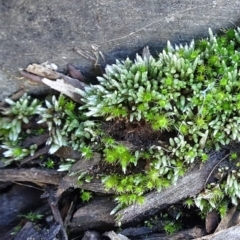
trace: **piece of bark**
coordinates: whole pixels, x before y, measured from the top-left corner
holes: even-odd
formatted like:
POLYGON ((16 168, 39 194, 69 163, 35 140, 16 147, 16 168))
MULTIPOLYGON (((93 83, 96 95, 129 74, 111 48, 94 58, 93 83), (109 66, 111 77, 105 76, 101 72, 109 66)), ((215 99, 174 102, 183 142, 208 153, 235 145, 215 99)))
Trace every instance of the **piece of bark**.
POLYGON ((33 168, 29 169, 0 169, 0 181, 5 182, 11 181, 12 182, 31 182, 36 183, 49 184, 58 185, 63 177, 64 173, 56 171, 57 170, 45 170, 33 168))
POLYGON ((70 222, 73 215, 74 210, 76 205, 77 200, 77 196, 76 195, 71 203, 66 216, 64 220, 64 227, 67 228, 70 222))
POLYGON ((27 72, 26 70, 22 70, 21 72, 20 70, 20 74, 24 77, 35 83, 40 84, 45 84, 42 82, 42 78, 44 78, 37 75, 27 72))
POLYGON ((212 211, 208 213, 205 220, 205 225, 206 231, 209 235, 209 233, 213 233, 217 227, 219 223, 219 217, 217 212, 215 211, 217 210, 212 210, 212 211))
POLYGON ((88 172, 92 170, 95 166, 99 165, 99 164, 101 160, 101 154, 96 152, 92 155, 94 156, 90 159, 83 158, 78 161, 72 165, 72 166, 69 171, 69 175, 76 173, 83 172, 88 172))
POLYGON ((134 204, 122 210, 117 213, 118 217, 116 223, 117 226, 133 222, 138 222, 143 219, 147 216, 153 214, 169 205, 173 204, 185 198, 189 197, 194 196, 200 192, 204 188, 206 180, 214 167, 226 154, 226 149, 221 151, 216 151, 209 154, 209 160, 204 164, 200 170, 193 170, 177 181, 176 185, 171 186, 165 190, 159 192, 155 191, 151 193, 146 195, 144 203, 140 205, 138 204, 134 204))
POLYGON ((119 232, 121 234, 127 236, 132 236, 136 237, 134 236, 145 235, 149 235, 149 234, 154 232, 154 229, 153 228, 145 227, 129 227, 131 228, 127 228, 119 232))
POLYGON ((240 238, 240 225, 237 225, 221 231, 199 238, 195 238, 194 240, 239 240, 240 238))
POLYGON ((45 84, 53 89, 57 90, 58 91, 69 97, 76 102, 81 103, 82 105, 81 96, 77 93, 76 92, 75 88, 83 88, 83 85, 79 85, 81 84, 81 82, 75 79, 70 82, 69 80, 67 83, 65 79, 58 79, 55 81, 53 81, 47 78, 43 78, 42 81, 45 84), (78 85, 78 87, 73 86, 75 85, 78 85), (75 84, 72 83, 75 81, 75 84))
POLYGON ((84 190, 88 190, 93 192, 107 194, 114 194, 114 191, 112 190, 106 190, 100 179, 92 179, 90 183, 84 182, 82 184, 78 184, 78 176, 70 176, 66 175, 61 181, 59 184, 59 186, 57 192, 57 196, 61 196, 61 194, 69 188, 80 188, 84 190))
POLYGON ((82 82, 84 82, 84 77, 81 72, 77 69, 76 68, 75 66, 69 63, 67 65, 68 73, 72 78, 80 80, 82 82))
POLYGON ((68 240, 68 236, 62 219, 58 206, 57 201, 54 196, 53 196, 51 192, 49 192, 49 197, 48 202, 53 214, 55 220, 61 227, 62 238, 60 239, 64 240, 68 240))
POLYGON ((52 225, 49 229, 44 228, 40 230, 31 222, 27 222, 23 228, 21 230, 15 237, 15 239, 19 240, 34 239, 57 239, 57 235, 59 232, 61 227, 60 225, 56 223, 52 225))
POLYGON ((105 236, 111 239, 112 240, 131 240, 125 236, 121 234, 118 234, 113 231, 108 231, 110 232, 106 232, 102 235, 105 236))
POLYGON ((235 207, 232 207, 222 219, 217 228, 215 231, 215 233, 228 228, 236 225, 240 224, 240 212, 237 207, 238 206, 233 206, 235 207))
POLYGON ((49 138, 49 134, 42 134, 44 135, 34 136, 30 136, 28 137, 23 141, 21 146, 24 148, 27 148, 34 144, 37 144, 35 145, 39 146, 46 143, 47 139, 49 138))
POLYGON ((48 152, 50 148, 50 146, 45 146, 35 152, 33 156, 29 156, 21 160, 20 164, 24 164, 37 158, 40 156, 41 156, 48 153, 48 152))
POLYGON ((51 69, 35 63, 28 65, 26 69, 27 72, 34 74, 38 76, 45 77, 43 78, 48 78, 53 80, 57 79, 61 77, 61 74, 51 69))
POLYGON ((176 233, 172 235, 162 234, 151 234, 147 236, 142 238, 144 240, 178 240, 180 239, 185 240, 189 240, 195 238, 204 236, 206 233, 207 232, 203 229, 196 227, 193 228, 184 230, 183 230, 176 233))
POLYGON ((92 172, 99 164, 101 160, 101 155, 98 153, 94 153, 92 159, 85 159, 83 158, 78 161, 74 164, 73 165, 69 171, 68 175, 65 176, 60 183, 58 188, 57 195, 58 196, 59 196, 67 189, 71 187, 76 188, 80 188, 85 190, 89 190, 94 192, 103 193, 115 193, 112 191, 106 191, 103 184, 101 183, 100 179, 93 179, 90 183, 84 182, 84 177, 83 179, 83 183, 79 185, 78 180, 78 178, 81 173, 88 172, 92 172))
POLYGON ((111 210, 117 205, 112 200, 105 197, 96 197, 96 198, 84 206, 79 209, 74 213, 72 221, 69 225, 74 231, 74 228, 79 231, 91 229, 89 228, 96 228, 100 227, 102 229, 109 229, 109 227, 113 227, 114 225, 114 216, 110 215, 111 210))
POLYGON ((55 156, 59 156, 57 157, 68 159, 66 158, 75 159, 80 159, 82 156, 81 152, 77 151, 78 150, 74 150, 70 147, 65 146, 61 147, 54 153, 55 156))
MULTIPOLYGON (((20 98, 26 93, 26 89, 20 89, 11 96, 9 98, 14 101, 18 100, 20 98)), ((5 101, 1 101, 0 104, 0 110, 4 110, 5 107, 9 106, 5 101)))

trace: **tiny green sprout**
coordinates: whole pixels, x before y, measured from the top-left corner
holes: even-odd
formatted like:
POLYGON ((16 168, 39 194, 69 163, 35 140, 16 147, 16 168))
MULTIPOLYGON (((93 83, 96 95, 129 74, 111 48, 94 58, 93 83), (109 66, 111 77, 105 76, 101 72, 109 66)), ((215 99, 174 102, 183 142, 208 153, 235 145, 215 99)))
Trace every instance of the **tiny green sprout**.
POLYGON ((231 153, 230 158, 230 160, 236 160, 238 158, 238 154, 236 153, 231 153))
POLYGON ((66 105, 65 103, 65 108, 69 111, 73 111, 75 109, 76 105, 76 103, 72 101, 67 101, 66 105))
POLYGON ((205 130, 206 126, 207 128, 206 121, 203 117, 198 115, 195 120, 195 122, 198 128, 204 128, 205 130))
POLYGON ((19 225, 18 225, 14 227, 12 232, 9 234, 12 236, 16 235, 21 229, 22 227, 19 225))
POLYGON ((44 132, 45 131, 44 128, 39 128, 36 133, 36 135, 42 135, 44 132))
POLYGON ((184 201, 184 205, 189 209, 194 206, 194 200, 191 198, 189 198, 184 201))
POLYGON ((81 148, 81 150, 82 156, 86 158, 87 159, 91 159, 93 156, 93 152, 91 146, 85 146, 81 148))
POLYGON ((48 158, 46 162, 44 164, 45 167, 49 169, 53 169, 55 164, 53 160, 50 158, 48 158))
POLYGON ((162 131, 165 130, 169 130, 169 128, 171 124, 171 120, 165 115, 157 115, 159 116, 155 116, 155 117, 151 122, 151 123, 153 130, 158 130, 162 131))
POLYGON ((26 214, 22 214, 18 216, 26 219, 32 222, 34 222, 38 220, 41 220, 43 216, 42 214, 31 212, 30 212, 26 214))
POLYGON ((225 216, 228 210, 228 202, 226 201, 224 201, 219 205, 218 210, 218 211, 222 219, 224 216, 225 216))
POLYGON ((106 190, 114 189, 118 187, 119 179, 117 175, 109 175, 107 176, 102 178, 102 181, 106 190))
POLYGON ((204 152, 201 156, 201 158, 202 162, 206 162, 208 159, 208 155, 205 153, 204 152))
POLYGON ((171 235, 178 231, 180 228, 181 230, 181 225, 179 223, 170 221, 167 221, 165 224, 164 228, 165 232, 169 235, 171 235))
POLYGON ((142 101, 145 102, 146 102, 146 103, 151 101, 153 97, 152 96, 151 92, 145 92, 144 94, 143 92, 142 101))
POLYGON ((93 177, 94 176, 88 175, 86 175, 84 179, 85 179, 85 182, 90 183, 92 181, 93 177))
POLYGON ((80 196, 80 198, 81 198, 83 202, 89 202, 89 201, 92 197, 92 193, 87 191, 83 191, 82 189, 80 196))

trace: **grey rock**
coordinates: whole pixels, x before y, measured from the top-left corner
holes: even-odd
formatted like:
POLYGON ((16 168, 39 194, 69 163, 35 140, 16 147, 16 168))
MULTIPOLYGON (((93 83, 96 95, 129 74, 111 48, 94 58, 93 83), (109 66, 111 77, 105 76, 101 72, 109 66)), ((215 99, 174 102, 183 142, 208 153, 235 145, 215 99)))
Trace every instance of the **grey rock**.
POLYGON ((236 0, 229 1, 223 0, 187 0, 183 1, 175 0, 166 0, 132 1, 124 0, 120 1, 110 0, 81 1, 75 0, 70 1, 48 0, 37 1, 33 0, 9 0, 0 2, 0 86, 0 101, 21 88, 37 92, 43 89, 36 85, 32 85, 29 81, 19 78, 19 69, 24 68, 30 63, 39 63, 47 61, 56 63, 62 71, 70 61, 87 77, 86 81, 94 81, 93 62, 84 58, 72 49, 79 48, 88 53, 94 58, 95 56, 92 50, 93 45, 96 52, 100 51, 104 54, 105 61, 99 56, 99 63, 103 66, 107 63, 113 63, 116 58, 124 59, 128 56, 133 58, 136 52, 140 52, 144 46, 149 45, 151 53, 156 54, 166 43, 168 39, 175 43, 182 43, 187 42, 194 38, 200 38, 207 36, 209 26, 216 32, 223 28, 238 26, 240 1, 236 0))

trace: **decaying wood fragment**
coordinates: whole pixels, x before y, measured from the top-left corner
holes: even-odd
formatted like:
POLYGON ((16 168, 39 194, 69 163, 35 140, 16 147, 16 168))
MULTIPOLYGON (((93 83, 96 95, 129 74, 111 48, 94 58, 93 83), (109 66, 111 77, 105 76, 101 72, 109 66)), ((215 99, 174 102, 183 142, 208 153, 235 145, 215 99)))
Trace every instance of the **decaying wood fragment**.
POLYGON ((37 75, 30 73, 25 70, 21 70, 23 71, 20 71, 20 74, 24 77, 32 81, 33 82, 40 84, 44 84, 42 82, 42 78, 44 78, 37 75))
POLYGON ((69 225, 71 228, 79 231, 86 230, 93 228, 101 227, 101 229, 106 228, 113 227, 114 225, 114 216, 110 215, 110 213, 115 206, 116 204, 110 199, 106 197, 95 197, 94 199, 85 206, 81 207, 74 213, 72 221, 69 225))
POLYGON ((88 183, 84 181, 79 185, 78 181, 78 177, 83 173, 91 171, 98 166, 101 160, 101 155, 98 153, 94 153, 92 159, 85 159, 83 158, 79 160, 74 164, 73 165, 69 171, 69 172, 61 181, 58 188, 57 195, 58 196, 59 196, 66 190, 71 187, 76 188, 80 188, 85 190, 89 190, 94 192, 101 193, 110 194, 115 192, 111 191, 106 191, 100 179, 93 179, 88 183))
POLYGON ((66 229, 69 224, 73 215, 77 200, 77 196, 75 196, 69 207, 67 214, 64 220, 64 226, 66 229))
POLYGON ((69 64, 67 65, 70 76, 73 76, 74 78, 67 76, 52 69, 38 64, 34 63, 29 65, 28 66, 25 71, 21 71, 21 75, 37 83, 42 83, 50 87, 51 88, 60 92, 74 100, 75 102, 82 103, 80 99, 81 97, 80 95, 76 93, 75 89, 78 88, 84 90, 86 84, 82 82, 84 82, 84 78, 80 71, 77 70, 73 65, 69 64))
POLYGON ((237 206, 233 206, 222 219, 217 228, 215 231, 215 233, 233 226, 238 225, 240 224, 240 211, 239 211, 237 206))
POLYGON ((35 152, 33 156, 29 156, 21 160, 20 164, 24 164, 37 158, 47 153, 48 153, 48 152, 50 148, 50 146, 45 146, 41 148, 35 152))
POLYGON ((27 72, 34 74, 41 77, 50 79, 54 80, 60 78, 61 76, 61 74, 51 69, 35 63, 28 65, 26 69, 27 72))
POLYGON ((53 89, 54 89, 60 92, 69 97, 76 102, 81 103, 82 105, 81 97, 78 93, 77 95, 75 88, 76 88, 73 84, 73 82, 77 84, 78 84, 79 87, 77 88, 82 88, 83 86, 80 81, 72 79, 71 84, 69 80, 67 83, 65 79, 58 79, 55 81, 49 80, 51 79, 43 78, 42 81, 45 84, 53 89))
POLYGON ((83 158, 78 161, 75 163, 73 165, 70 169, 69 171, 69 175, 71 175, 77 173, 84 172, 92 170, 95 166, 99 165, 99 164, 101 160, 101 154, 96 152, 95 152, 92 157, 93 158, 89 159, 83 158))
POLYGON ((203 229, 196 227, 194 227, 194 228, 182 230, 177 232, 177 233, 170 235, 164 234, 166 233, 162 233, 148 234, 146 237, 142 237, 141 239, 146 240, 177 240, 181 239, 182 240, 189 240, 206 235, 206 231, 203 229))
POLYGON ((64 173, 56 171, 57 170, 45 170, 33 168, 29 169, 0 169, 0 181, 3 182, 9 182, 7 181, 14 182, 29 182, 45 184, 49 184, 58 185, 63 177, 64 173))
POLYGON ((206 232, 209 234, 214 232, 217 227, 219 223, 219 219, 218 214, 216 210, 214 210, 210 211, 207 215, 205 220, 205 224, 206 232))
POLYGON ((231 227, 221 231, 199 238, 195 238, 194 240, 239 240, 240 238, 240 225, 236 225, 238 226, 231 227))
POLYGON ((22 240, 31 239, 56 239, 58 233, 59 233, 61 226, 58 224, 57 223, 52 225, 49 229, 44 228, 40 230, 37 228, 36 228, 35 224, 31 222, 27 222, 23 228, 21 230, 15 237, 14 239, 22 240))
POLYGON ((118 217, 116 225, 119 225, 139 221, 147 217, 148 216, 153 214, 169 205, 173 204, 187 197, 194 196, 200 192, 203 188, 205 184, 206 179, 209 175, 214 167, 226 154, 226 149, 218 152, 216 151, 210 154, 209 155, 209 160, 204 164, 200 170, 195 170, 190 172, 182 178, 177 181, 176 185, 171 186, 165 190, 159 192, 155 191, 145 196, 145 201, 142 205, 136 204, 130 206, 118 212, 118 217))
POLYGON ((100 179, 96 179, 90 180, 92 181, 88 183, 86 182, 81 183, 83 184, 78 184, 78 176, 70 176, 66 175, 61 181, 58 188, 57 192, 57 196, 59 196, 65 191, 69 188, 80 188, 84 190, 88 190, 93 192, 107 194, 113 194, 116 193, 112 190, 106 190, 100 179))
POLYGON ((55 220, 61 227, 61 231, 62 235, 61 239, 64 240, 68 240, 68 236, 62 219, 60 212, 58 207, 57 200, 53 195, 52 191, 49 191, 48 193, 49 195, 48 202, 53 214, 55 220))
POLYGON ((76 70, 75 66, 69 63, 67 65, 68 72, 69 74, 72 78, 80 80, 82 82, 84 82, 84 77, 81 72, 77 69, 76 70))
POLYGON ((66 158, 75 159, 81 159, 82 155, 80 151, 74 150, 70 147, 66 146, 63 146, 59 148, 54 154, 55 156, 59 156, 57 157, 68 159, 66 158))

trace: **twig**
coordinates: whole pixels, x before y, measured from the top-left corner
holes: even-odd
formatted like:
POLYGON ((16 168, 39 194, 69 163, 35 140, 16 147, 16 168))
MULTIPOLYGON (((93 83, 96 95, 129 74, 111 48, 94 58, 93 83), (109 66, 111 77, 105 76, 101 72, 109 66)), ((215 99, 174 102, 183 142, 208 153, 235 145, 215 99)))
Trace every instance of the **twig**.
POLYGON ((230 153, 228 154, 221 159, 212 169, 207 178, 204 184, 204 189, 206 189, 206 185, 213 172, 219 164, 229 156, 230 156, 230 153))
POLYGON ((64 225, 59 209, 57 203, 57 201, 53 195, 52 190, 53 189, 48 189, 50 190, 46 191, 49 195, 48 202, 52 211, 55 221, 61 225, 62 239, 64 240, 68 240, 68 236, 65 228, 64 225))
POLYGON ((23 70, 19 72, 21 73, 20 74, 24 77, 36 83, 44 84, 42 82, 42 78, 44 78, 37 75, 30 73, 24 70, 23 70))

